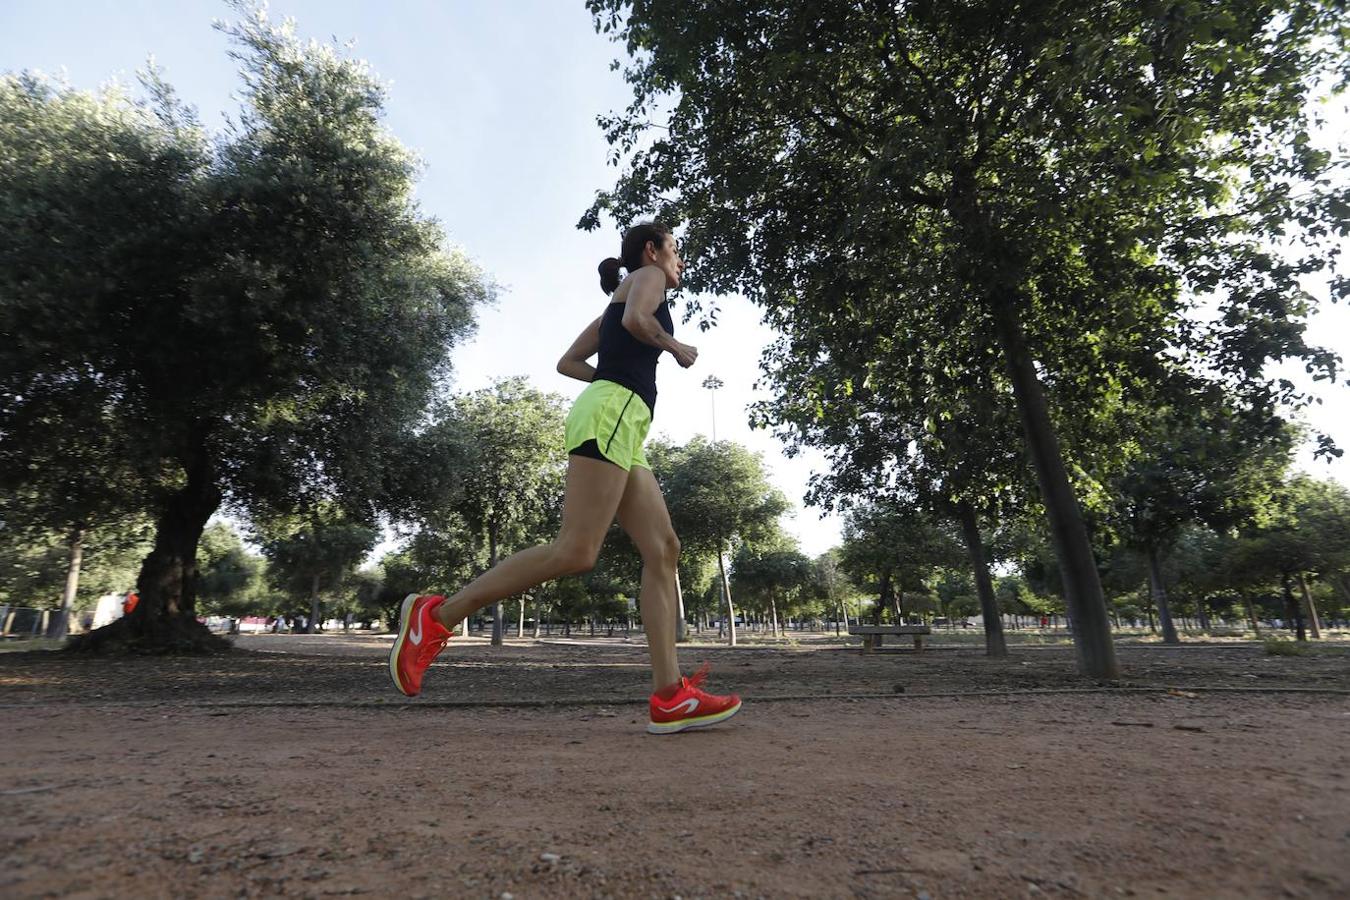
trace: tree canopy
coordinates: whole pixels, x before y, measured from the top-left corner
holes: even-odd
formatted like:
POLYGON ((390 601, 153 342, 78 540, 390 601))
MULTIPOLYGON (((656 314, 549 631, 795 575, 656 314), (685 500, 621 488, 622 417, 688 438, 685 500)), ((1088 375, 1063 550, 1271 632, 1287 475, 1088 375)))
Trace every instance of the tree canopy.
POLYGON ((195 622, 196 545, 206 521, 224 501, 252 515, 287 513, 329 500, 368 520, 379 507, 386 454, 424 414, 429 395, 449 370, 448 348, 471 330, 473 307, 491 294, 491 284, 462 254, 448 249, 439 226, 419 214, 411 195, 418 162, 381 125, 385 88, 365 65, 324 44, 301 42, 290 24, 276 25, 263 12, 240 5, 241 21, 220 26, 231 37, 243 79, 242 108, 226 134, 210 136, 154 70, 143 76, 144 100, 113 89, 91 95, 26 74, 0 76, 0 232, 0 326, 8 337, 0 351, 0 464, 14 460, 31 422, 50 419, 62 430, 116 435, 123 464, 145 478, 139 501, 157 520, 156 542, 139 575, 141 602, 134 615, 82 646, 125 645, 188 649, 209 644, 195 622))

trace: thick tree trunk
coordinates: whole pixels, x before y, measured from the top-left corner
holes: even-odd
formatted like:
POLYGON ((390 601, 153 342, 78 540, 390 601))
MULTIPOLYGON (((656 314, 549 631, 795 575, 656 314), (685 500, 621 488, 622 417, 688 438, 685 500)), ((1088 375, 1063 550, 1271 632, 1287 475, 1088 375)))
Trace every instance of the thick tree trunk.
POLYGON ((1162 628, 1164 644, 1180 644, 1179 638, 1172 618, 1161 571, 1160 561, 1156 546, 1150 544, 1146 549, 1151 596, 1157 608, 1162 628))
POLYGON ((1304 574, 1299 572, 1298 579, 1303 601, 1303 610, 1307 619, 1312 639, 1321 639, 1320 618, 1304 574))
POLYGON ((80 577, 85 529, 81 523, 72 530, 68 540, 68 565, 60 610, 49 624, 46 637, 62 641, 68 635, 70 612, 75 601, 80 577))
POLYGON ((718 564, 726 610, 726 619, 729 638, 729 646, 737 646, 737 641, 735 618, 735 613, 726 573, 723 555, 721 551, 721 545, 719 540, 718 559, 718 564))
POLYGON ((981 612, 986 638, 986 655, 995 658, 1007 657, 1006 642, 989 572, 975 510, 968 502, 962 501, 957 508, 981 606, 981 612))
MULTIPOLYGON (((501 602, 497 601, 492 604, 492 617, 493 621, 490 645, 499 647, 503 645, 504 629, 501 602)), ((489 527, 489 549, 490 553, 489 568, 495 567, 498 561, 497 534, 495 528, 489 527)))
POLYGON ((195 551, 205 526, 223 498, 215 483, 214 471, 204 449, 199 445, 197 454, 185 464, 187 483, 168 498, 157 520, 154 548, 142 563, 137 582, 138 604, 130 615, 121 617, 109 625, 70 640, 66 648, 77 652, 114 653, 203 653, 230 649, 229 642, 213 634, 196 619, 195 603, 198 574, 195 551))
POLYGON ((1307 638, 1303 616, 1299 604, 1295 601, 1292 590, 1290 573, 1286 572, 1282 574, 1282 591, 1286 616, 1296 627, 1296 640, 1306 642, 1307 638))
POLYGON ((314 575, 312 579, 310 599, 310 615, 307 623, 306 632, 310 634, 316 633, 319 629, 319 621, 321 613, 319 593, 320 579, 320 575, 314 575))
POLYGON ((1070 483, 1042 389, 1026 344, 1017 307, 1017 298, 1013 291, 1003 290, 992 299, 995 322, 1024 429, 1027 445, 1048 517, 1054 547, 1061 571, 1065 596, 1076 626, 1073 633, 1083 673, 1096 678, 1115 679, 1120 673, 1112 641, 1106 604, 1085 523, 1070 483))

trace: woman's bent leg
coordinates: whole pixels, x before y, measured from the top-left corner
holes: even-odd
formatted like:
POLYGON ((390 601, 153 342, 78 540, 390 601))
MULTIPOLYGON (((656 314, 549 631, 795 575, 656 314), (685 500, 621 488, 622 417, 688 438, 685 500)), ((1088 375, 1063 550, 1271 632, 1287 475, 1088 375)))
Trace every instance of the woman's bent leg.
POLYGON ((647 636, 652 665, 653 692, 679 683, 681 678, 676 651, 676 618, 678 614, 675 585, 679 546, 659 484, 650 470, 635 465, 629 473, 627 488, 618 507, 619 523, 637 546, 643 561, 640 601, 643 626, 647 636))
POLYGON ((628 475, 622 468, 609 462, 574 455, 569 458, 560 534, 553 542, 524 550, 507 558, 460 590, 437 608, 434 616, 449 629, 483 606, 518 594, 538 584, 564 575, 581 573, 592 568, 627 485, 628 475))

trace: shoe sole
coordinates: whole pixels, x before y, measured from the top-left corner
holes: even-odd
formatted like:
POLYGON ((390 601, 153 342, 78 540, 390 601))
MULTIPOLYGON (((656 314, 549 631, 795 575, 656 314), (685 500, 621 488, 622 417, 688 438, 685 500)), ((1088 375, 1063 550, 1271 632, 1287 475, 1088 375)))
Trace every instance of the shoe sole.
POLYGON ((743 702, 738 702, 735 706, 714 715, 692 718, 669 723, 661 723, 649 722, 647 732, 651 734, 672 734, 687 730, 711 726, 726 721, 740 711, 743 702))
POLYGON ((391 679, 396 689, 406 696, 416 696, 404 688, 398 675, 397 663, 401 649, 406 639, 410 624, 410 614, 419 594, 409 594, 402 603, 399 622, 399 632, 390 653, 388 666, 391 679))

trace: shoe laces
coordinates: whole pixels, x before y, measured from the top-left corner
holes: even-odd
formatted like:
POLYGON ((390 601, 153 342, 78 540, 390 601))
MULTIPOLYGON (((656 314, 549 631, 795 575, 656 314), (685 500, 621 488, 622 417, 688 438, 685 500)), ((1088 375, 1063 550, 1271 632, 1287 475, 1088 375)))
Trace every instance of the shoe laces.
POLYGON ((705 681, 710 671, 710 664, 705 661, 698 671, 694 674, 684 679, 684 686, 689 690, 696 693, 708 695, 700 689, 700 685, 705 681))
POLYGON ((428 666, 450 641, 452 633, 444 629, 433 616, 423 612, 422 614, 429 620, 429 624, 444 630, 444 634, 439 638, 427 640, 419 649, 417 657, 418 666, 428 666))

